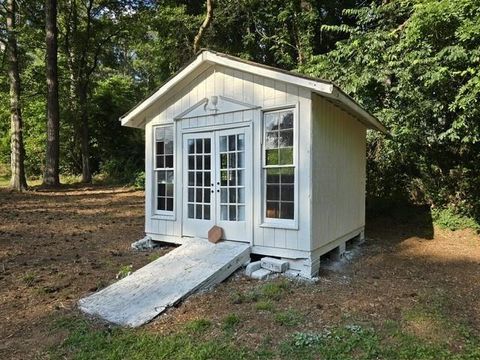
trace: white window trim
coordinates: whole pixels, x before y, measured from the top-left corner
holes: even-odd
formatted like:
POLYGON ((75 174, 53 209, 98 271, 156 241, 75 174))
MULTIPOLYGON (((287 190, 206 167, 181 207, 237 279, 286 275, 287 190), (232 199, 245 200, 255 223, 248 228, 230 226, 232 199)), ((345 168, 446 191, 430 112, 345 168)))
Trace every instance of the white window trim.
POLYGON ((152 128, 152 151, 153 155, 152 158, 153 192, 152 207, 153 211, 152 218, 159 220, 175 220, 176 216, 176 200, 177 194, 176 189, 177 185, 176 180, 176 175, 177 169, 175 165, 177 160, 176 147, 176 127, 174 123, 165 123, 167 124, 154 125, 152 128), (172 127, 173 133, 173 168, 163 168, 163 170, 173 170, 174 174, 173 175, 174 192, 173 203, 173 211, 161 210, 157 210, 158 192, 158 183, 157 176, 158 176, 156 164, 156 129, 163 127, 172 127))
POLYGON ((262 190, 261 207, 262 211, 260 227, 271 228, 276 228, 298 230, 298 207, 299 198, 298 187, 298 154, 299 132, 299 103, 271 107, 262 109, 261 114, 261 130, 262 134, 261 139, 261 182, 262 190), (265 113, 281 112, 286 110, 293 110, 294 122, 293 164, 294 170, 294 219, 288 219, 266 218, 266 188, 265 169, 266 171, 265 142, 265 113))

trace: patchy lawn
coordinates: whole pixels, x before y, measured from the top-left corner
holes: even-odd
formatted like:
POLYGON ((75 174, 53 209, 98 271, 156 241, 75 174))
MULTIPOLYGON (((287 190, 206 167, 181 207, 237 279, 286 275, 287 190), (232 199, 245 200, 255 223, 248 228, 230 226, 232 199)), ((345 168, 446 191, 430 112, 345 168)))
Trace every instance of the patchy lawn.
POLYGON ((480 237, 468 230, 453 232, 433 228, 428 214, 413 212, 402 218, 378 217, 367 222, 367 240, 350 263, 322 268, 320 279, 314 284, 292 282, 281 278, 266 282, 253 281, 238 273, 209 292, 194 296, 141 329, 120 329, 86 319, 75 310, 75 302, 82 296, 115 281, 115 276, 130 266, 135 269, 171 250, 167 247, 148 253, 133 253, 129 243, 143 236, 143 192, 118 187, 95 187, 91 188, 72 188, 54 192, 41 191, 18 194, 0 190, 0 358, 11 359, 39 358, 110 359, 137 359, 154 358, 177 359, 310 359, 375 359, 480 359, 480 237))

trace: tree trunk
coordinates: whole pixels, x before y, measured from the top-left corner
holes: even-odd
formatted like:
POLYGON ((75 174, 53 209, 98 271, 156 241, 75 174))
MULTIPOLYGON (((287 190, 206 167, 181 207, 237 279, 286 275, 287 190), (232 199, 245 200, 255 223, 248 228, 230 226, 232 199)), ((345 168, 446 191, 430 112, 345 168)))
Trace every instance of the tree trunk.
POLYGON ((198 32, 194 39, 193 50, 195 55, 198 51, 199 51, 200 47, 201 40, 203 36, 204 32, 209 26, 212 20, 213 16, 213 0, 206 0, 206 4, 207 8, 206 16, 203 22, 200 27, 198 32))
POLYGON ((79 102, 81 125, 81 144, 82 166, 82 183, 91 183, 92 179, 91 171, 90 166, 89 147, 89 130, 88 117, 87 96, 88 86, 85 84, 81 84, 78 95, 79 102))
POLYGON ((16 23, 15 19, 16 13, 16 9, 15 0, 7 0, 7 24, 8 38, 7 55, 9 63, 10 95, 11 127, 11 175, 10 188, 21 191, 27 188, 24 165, 25 152, 23 140, 23 123, 21 114, 20 97, 21 92, 19 71, 18 54, 16 34, 16 23))
POLYGON ((57 28, 57 0, 46 0, 45 5, 46 23, 45 27, 46 33, 46 50, 47 48, 46 63, 47 95, 47 140, 45 168, 43 180, 43 184, 47 186, 59 186, 59 180, 59 111, 58 84, 57 49, 58 51, 57 38, 58 31, 57 28))

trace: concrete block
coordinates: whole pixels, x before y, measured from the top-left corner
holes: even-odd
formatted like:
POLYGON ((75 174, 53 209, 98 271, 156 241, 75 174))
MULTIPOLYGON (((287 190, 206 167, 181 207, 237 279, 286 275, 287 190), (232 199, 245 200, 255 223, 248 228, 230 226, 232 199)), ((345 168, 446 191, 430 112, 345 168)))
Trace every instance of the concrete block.
POLYGON ((266 279, 268 276, 272 274, 272 272, 266 269, 261 268, 251 273, 251 276, 253 279, 262 280, 266 279))
POLYGON ((247 276, 251 276, 253 272, 258 270, 261 269, 261 261, 257 261, 249 263, 246 267, 245 273, 247 276))
POLYGON ((261 267, 265 269, 269 270, 273 272, 277 272, 281 273, 286 271, 289 267, 289 265, 288 261, 277 259, 275 258, 265 257, 261 259, 261 267))

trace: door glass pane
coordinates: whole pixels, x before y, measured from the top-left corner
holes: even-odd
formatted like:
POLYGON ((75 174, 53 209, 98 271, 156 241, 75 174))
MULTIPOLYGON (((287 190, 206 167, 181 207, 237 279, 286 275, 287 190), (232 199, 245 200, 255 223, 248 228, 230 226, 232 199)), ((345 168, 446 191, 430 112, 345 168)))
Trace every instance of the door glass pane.
POLYGON ((211 220, 211 178, 211 142, 211 138, 200 138, 196 139, 188 139, 188 190, 188 195, 187 199, 188 203, 188 218, 202 220, 211 220))
POLYGON ((245 169, 245 134, 237 134, 235 135, 225 135, 219 136, 219 148, 220 152, 218 156, 218 165, 221 169, 220 174, 220 219, 224 221, 245 221, 245 169))

